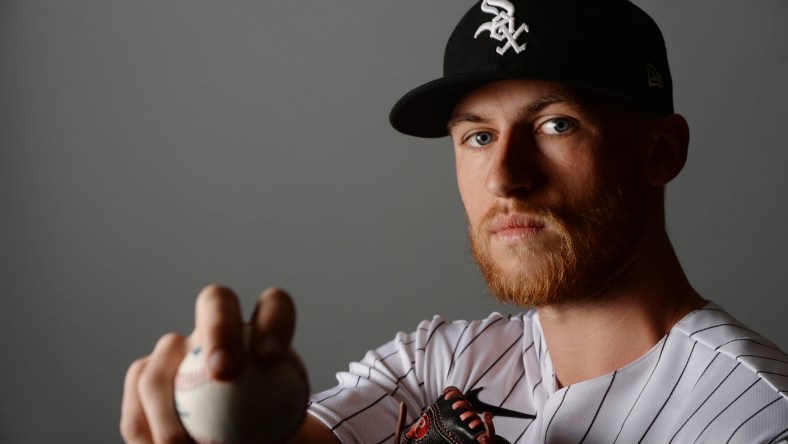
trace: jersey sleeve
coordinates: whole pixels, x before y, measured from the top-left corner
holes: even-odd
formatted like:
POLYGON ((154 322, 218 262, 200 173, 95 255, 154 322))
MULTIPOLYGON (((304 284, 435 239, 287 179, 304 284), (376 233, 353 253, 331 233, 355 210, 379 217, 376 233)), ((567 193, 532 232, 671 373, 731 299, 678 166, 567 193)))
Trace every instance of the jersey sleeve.
MULTIPOLYGON (((481 348, 485 341, 475 341, 479 334, 501 329, 493 328, 507 323, 508 319, 496 313, 482 321, 448 321, 439 316, 421 323, 413 333, 398 333, 392 341, 366 353, 362 360, 350 363, 348 371, 337 373, 338 386, 311 396, 308 412, 324 423, 343 443, 380 443, 389 441, 394 435, 400 401, 407 405, 407 424, 415 421, 424 409, 435 401, 446 386, 455 385, 464 390, 477 366, 465 365, 458 366, 456 360, 464 358, 464 351, 472 342, 481 348)), ((516 329, 522 332, 522 322, 518 322, 516 329)), ((517 337, 513 330, 510 335, 517 337)))

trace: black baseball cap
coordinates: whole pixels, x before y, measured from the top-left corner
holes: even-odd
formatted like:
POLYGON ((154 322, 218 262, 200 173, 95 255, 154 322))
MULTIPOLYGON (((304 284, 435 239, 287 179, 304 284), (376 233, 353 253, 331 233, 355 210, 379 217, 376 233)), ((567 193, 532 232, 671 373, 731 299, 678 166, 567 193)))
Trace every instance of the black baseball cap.
POLYGON ((407 93, 393 107, 389 116, 392 127, 405 134, 429 138, 447 136, 446 125, 458 100, 473 89, 490 82, 511 79, 532 79, 564 82, 619 97, 645 109, 662 115, 673 114, 672 82, 663 37, 657 25, 649 15, 627 0, 485 0, 477 2, 464 16, 451 34, 445 49, 443 77, 420 86, 407 93))

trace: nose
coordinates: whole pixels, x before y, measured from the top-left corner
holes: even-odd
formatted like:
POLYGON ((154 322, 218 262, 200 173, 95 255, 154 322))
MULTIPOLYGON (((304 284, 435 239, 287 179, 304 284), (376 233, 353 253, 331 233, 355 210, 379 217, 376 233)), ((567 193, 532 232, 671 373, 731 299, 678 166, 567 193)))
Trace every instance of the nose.
POLYGON ((489 165, 486 180, 486 189, 496 197, 505 198, 529 193, 534 189, 539 179, 536 162, 536 154, 531 143, 523 137, 519 137, 513 134, 499 140, 495 154, 489 165))

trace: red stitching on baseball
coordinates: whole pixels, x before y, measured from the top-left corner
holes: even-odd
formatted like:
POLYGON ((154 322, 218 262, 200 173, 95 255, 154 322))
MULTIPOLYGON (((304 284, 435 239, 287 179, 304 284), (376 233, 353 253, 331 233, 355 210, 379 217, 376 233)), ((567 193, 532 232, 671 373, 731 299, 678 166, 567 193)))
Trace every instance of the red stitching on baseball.
POLYGON ((204 385, 212 380, 211 378, 204 369, 201 369, 190 372, 186 372, 177 374, 174 383, 174 388, 181 391, 190 390, 204 385))

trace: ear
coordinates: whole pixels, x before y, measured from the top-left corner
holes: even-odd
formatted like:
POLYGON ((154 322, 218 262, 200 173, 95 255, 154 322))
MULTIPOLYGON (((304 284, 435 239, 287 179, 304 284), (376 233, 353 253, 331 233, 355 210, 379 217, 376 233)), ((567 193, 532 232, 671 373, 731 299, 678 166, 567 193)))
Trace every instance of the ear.
POLYGON ((650 184, 656 186, 664 186, 679 174, 687 160, 689 140, 689 128, 687 122, 681 115, 672 114, 660 119, 655 128, 655 138, 649 154, 647 170, 647 177, 650 184))

